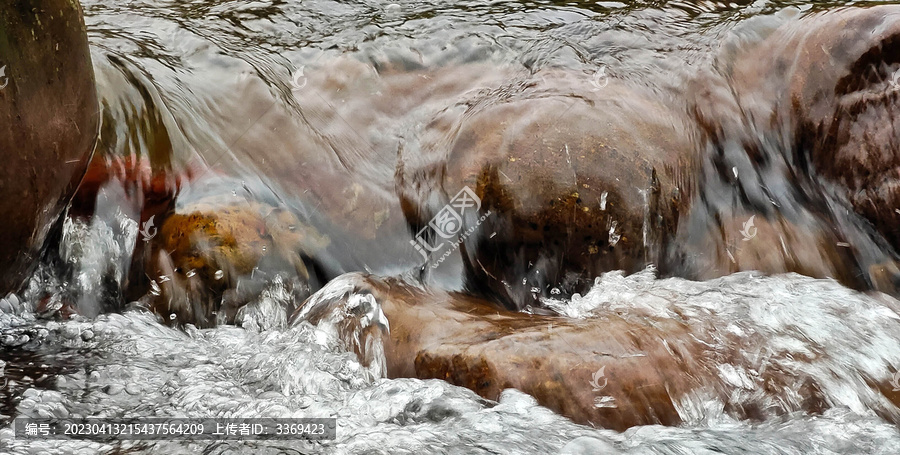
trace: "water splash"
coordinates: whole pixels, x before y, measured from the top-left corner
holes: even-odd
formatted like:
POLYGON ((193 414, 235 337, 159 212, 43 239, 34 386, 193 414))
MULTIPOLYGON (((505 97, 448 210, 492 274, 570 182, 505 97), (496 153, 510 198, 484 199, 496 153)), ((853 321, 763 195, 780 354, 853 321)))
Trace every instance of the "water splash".
MULTIPOLYGON (((338 440, 320 443, 290 441, 285 444, 295 450, 337 454, 365 451, 465 451, 475 439, 483 450, 504 453, 590 453, 590 447, 613 447, 621 453, 732 453, 751 448, 755 453, 896 453, 900 448, 899 431, 872 410, 888 406, 863 383, 866 378, 881 379, 889 375, 888 365, 900 365, 897 301, 886 297, 860 294, 828 281, 814 280, 794 275, 763 277, 747 272, 704 283, 675 279, 658 279, 649 271, 629 276, 611 272, 599 278, 589 293, 569 303, 585 318, 608 312, 683 318, 717 327, 704 342, 721 346, 741 343, 740 361, 720 363, 720 375, 740 388, 736 403, 764 402, 767 410, 780 405, 764 392, 766 371, 777 369, 790 376, 813 379, 833 406, 816 417, 789 411, 761 422, 733 420, 721 403, 698 394, 677 404, 686 424, 679 428, 637 427, 621 433, 578 426, 537 405, 532 397, 510 389, 494 404, 469 391, 437 380, 381 379, 360 363, 338 334, 343 318, 355 316, 355 323, 378 323, 377 308, 355 282, 336 282, 311 299, 320 306, 339 299, 356 304, 328 307, 317 327, 303 320, 290 327, 279 324, 267 326, 247 315, 251 330, 235 327, 176 330, 160 325, 152 315, 138 311, 101 315, 94 319, 58 322, 36 319, 33 314, 0 314, 0 338, 28 330, 37 346, 64 349, 68 357, 77 356, 80 365, 68 371, 56 368, 54 385, 47 387, 25 386, 15 407, 15 415, 68 417, 99 416, 338 417, 338 440)), ((199 442, 153 441, 141 446, 156 451, 201 451, 217 447, 275 453, 275 444, 262 441, 199 442)), ((14 440, 7 429, 0 429, 3 449, 18 453, 74 447, 108 454, 114 449, 100 443, 14 440)), ((4 368, 10 378, 21 376, 28 367, 11 358, 4 368)), ((277 285, 257 305, 278 297, 277 285)), ((780 389, 779 394, 790 401, 792 395, 780 389)))

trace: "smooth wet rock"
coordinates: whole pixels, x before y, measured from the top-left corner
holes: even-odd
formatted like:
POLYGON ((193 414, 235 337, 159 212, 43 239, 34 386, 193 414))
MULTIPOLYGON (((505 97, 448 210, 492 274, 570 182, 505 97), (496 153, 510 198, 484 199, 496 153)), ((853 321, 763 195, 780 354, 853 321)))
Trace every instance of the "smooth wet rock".
MULTIPOLYGON (((463 210, 465 231, 473 229, 461 248, 464 258, 467 288, 500 300, 509 308, 520 310, 557 290, 556 298, 586 291, 595 276, 610 270, 638 271, 649 263, 664 264, 664 248, 696 189, 691 180, 698 170, 692 123, 672 109, 678 101, 613 80, 602 90, 591 91, 591 76, 569 71, 545 70, 529 78, 518 76, 507 88, 509 99, 462 114, 458 109, 448 109, 436 116, 425 132, 421 150, 412 149, 416 156, 403 156, 398 178, 408 217, 417 232, 438 214, 446 216, 447 198, 468 186, 481 199, 478 222, 463 210), (438 162, 445 170, 439 174, 431 170, 438 162)), ((429 242, 440 247, 440 236, 429 242)))
POLYGON ((765 84, 778 84, 786 88, 779 107, 788 108, 789 102, 796 111, 792 121, 804 146, 809 147, 809 156, 813 170, 841 187, 855 210, 871 222, 895 249, 900 249, 900 211, 900 147, 896 133, 900 125, 900 64, 895 57, 900 48, 900 7, 893 5, 869 10, 843 10, 804 19, 805 27, 784 27, 776 31, 735 68, 735 73, 748 88, 743 93, 765 84), (763 55, 772 56, 765 65, 752 68, 747 64, 752 58, 763 55), (783 72, 766 72, 766 68, 786 68, 783 72))
POLYGON ((695 261, 696 278, 706 278, 735 268, 740 259, 723 254, 744 242, 730 242, 726 237, 755 214, 757 222, 768 226, 770 233, 758 247, 765 261, 744 261, 737 270, 757 269, 770 273, 793 271, 816 277, 832 277, 855 289, 874 289, 897 295, 900 290, 900 273, 895 272, 900 246, 900 149, 896 133, 900 125, 900 93, 897 85, 900 66, 895 56, 900 50, 900 6, 886 5, 870 8, 844 8, 790 18, 782 17, 780 27, 761 27, 735 34, 724 42, 711 74, 698 77, 691 87, 694 109, 719 156, 702 172, 709 186, 717 191, 705 200, 701 210, 720 214, 722 236, 713 234, 702 240, 692 233, 708 222, 699 211, 680 240, 690 250, 717 252, 695 261))
POLYGON ((6 220, 0 226, 0 292, 15 291, 32 270, 47 234, 74 192, 87 166, 98 132, 99 110, 86 34, 79 4, 74 0, 21 0, 4 6, 0 11, 0 66, 3 70, 0 80, 0 150, 5 158, 0 170, 0 219, 6 220))
MULTIPOLYGON (((800 411, 818 415, 833 405, 822 392, 827 378, 798 376, 770 366, 763 375, 759 357, 745 355, 744 349, 765 350, 779 345, 778 340, 760 340, 760 334, 741 333, 738 326, 720 327, 704 318, 695 319, 689 314, 654 315, 650 308, 659 305, 648 301, 646 310, 637 302, 582 319, 535 315, 499 310, 488 302, 457 293, 429 290, 397 280, 351 273, 334 280, 304 303, 294 315, 294 322, 307 321, 335 334, 346 350, 356 353, 361 363, 370 368, 382 362, 388 377, 435 378, 463 386, 490 400, 499 400, 510 387, 534 397, 537 403, 580 423, 621 431, 633 426, 654 424, 675 425, 693 421, 701 412, 690 408, 698 402, 720 403, 728 415, 739 419, 762 418, 800 411), (352 299, 372 302, 367 311, 353 312, 352 299)), ((881 374, 858 394, 874 398, 870 403, 887 419, 899 421, 897 393, 886 393, 891 377, 881 374)), ((815 342, 799 335, 797 352, 814 349, 815 342)), ((790 362, 817 363, 820 358, 786 355, 790 362)))
POLYGON ((294 319, 318 323, 337 324, 341 339, 349 343, 346 347, 356 352, 366 366, 377 357, 371 349, 383 341, 387 375, 391 377, 438 378, 470 389, 488 399, 497 400, 505 389, 515 388, 536 398, 538 403, 578 422, 621 430, 636 425, 659 423, 673 425, 682 422, 673 401, 695 389, 717 381, 715 375, 703 363, 708 349, 691 339, 686 325, 662 321, 647 325, 616 319, 578 321, 552 317, 533 316, 500 310, 486 302, 456 294, 427 291, 395 281, 351 274, 330 284, 299 308, 294 319), (371 294, 386 319, 384 323, 372 324, 346 310, 350 298, 371 294), (596 407, 596 398, 607 396, 616 404, 611 407, 596 407))

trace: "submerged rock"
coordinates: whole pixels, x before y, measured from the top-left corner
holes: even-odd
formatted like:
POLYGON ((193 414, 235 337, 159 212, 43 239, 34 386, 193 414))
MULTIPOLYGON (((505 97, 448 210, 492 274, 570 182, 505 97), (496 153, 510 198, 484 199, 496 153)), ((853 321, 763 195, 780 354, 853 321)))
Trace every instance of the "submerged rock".
POLYGON ((260 202, 244 200, 226 195, 206 198, 182 206, 164 220, 157 234, 145 240, 152 242, 146 270, 153 280, 150 294, 144 298, 150 307, 168 323, 180 324, 189 323, 202 327, 214 326, 218 323, 233 323, 240 308, 261 293, 264 282, 278 276, 294 285, 292 291, 298 293, 290 298, 291 307, 283 310, 288 313, 293 310, 293 302, 302 300, 310 294, 310 287, 319 288, 315 269, 307 266, 306 256, 328 245, 329 238, 301 224, 288 210, 260 202))

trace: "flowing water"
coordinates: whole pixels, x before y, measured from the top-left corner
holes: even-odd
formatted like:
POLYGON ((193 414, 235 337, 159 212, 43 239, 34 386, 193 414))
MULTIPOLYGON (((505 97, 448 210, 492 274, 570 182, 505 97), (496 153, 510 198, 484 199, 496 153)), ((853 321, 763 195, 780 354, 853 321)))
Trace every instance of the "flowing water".
MULTIPOLYGON (((235 327, 172 329, 131 303, 122 293, 140 230, 137 208, 121 186, 101 190, 92 219, 71 218, 65 222, 55 257, 44 262, 22 293, 0 300, 0 367, 5 383, 0 398, 0 451, 14 453, 601 453, 670 454, 717 453, 787 454, 900 453, 899 410, 868 384, 890 378, 900 365, 900 301, 884 295, 858 293, 829 280, 817 280, 793 274, 767 277, 747 272, 705 282, 655 277, 653 269, 628 276, 616 272, 599 276, 588 294, 545 304, 573 318, 613 313, 667 318, 694 317, 698 324, 720 328, 719 336, 701 340, 714 348, 739 354, 719 367, 721 377, 737 389, 731 402, 761 408, 759 420, 734 420, 724 404, 701 393, 676 404, 685 423, 678 427, 643 426, 620 433, 578 425, 537 405, 530 396, 508 389, 496 403, 439 380, 384 379, 378 368, 362 366, 328 327, 288 326, 281 306, 297 298, 282 277, 268 278, 235 327), (338 417, 335 441, 135 441, 112 445, 85 441, 19 440, 8 426, 16 416, 61 417, 109 416, 338 417), (793 411, 811 386, 822 404, 817 415, 793 411), (45 316, 62 308, 72 301, 82 315, 66 320, 45 316), (774 383, 766 378, 773 371, 791 380, 774 383), (55 260, 67 265, 62 274, 55 260)), ((806 12, 850 4, 846 2, 587 2, 253 1, 82 0, 104 115, 100 154, 146 158, 180 172, 202 161, 204 170, 241 167, 238 155, 266 147, 289 147, 292 137, 278 133, 278 123, 264 118, 272 110, 304 118, 291 93, 328 62, 344 55, 379 66, 430 68, 473 62, 536 69, 558 67, 594 74, 602 66, 616 79, 639 81, 661 93, 677 89, 673 82, 713 58, 713 50, 739 26, 745 33, 770 28, 806 12)), ((249 173, 240 187, 266 188, 249 173)))

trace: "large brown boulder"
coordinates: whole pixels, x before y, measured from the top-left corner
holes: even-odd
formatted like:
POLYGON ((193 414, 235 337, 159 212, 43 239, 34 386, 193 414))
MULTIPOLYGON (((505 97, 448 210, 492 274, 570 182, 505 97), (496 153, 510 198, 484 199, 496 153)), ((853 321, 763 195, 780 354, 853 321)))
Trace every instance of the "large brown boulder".
POLYGON ((538 304, 539 297, 564 296, 585 292, 598 274, 611 270, 639 271, 649 264, 663 264, 666 258, 665 246, 678 226, 679 214, 687 209, 696 188, 692 180, 698 170, 694 126, 672 108, 679 102, 648 90, 613 80, 601 88, 593 87, 592 75, 570 71, 546 70, 503 87, 509 98, 479 104, 479 95, 473 95, 468 110, 448 109, 435 116, 425 132, 421 149, 402 155, 398 185, 409 209, 406 214, 417 231, 427 226, 453 195, 467 186, 480 198, 483 223, 464 218, 463 225, 473 231, 462 244, 468 289, 492 297, 514 310, 538 304))
POLYGON ((678 401, 693 391, 707 387, 723 389, 709 360, 713 351, 694 338, 689 323, 660 320, 628 320, 617 316, 582 320, 526 314, 498 309, 489 302, 461 294, 424 289, 391 279, 387 280, 361 274, 348 274, 333 281, 301 306, 294 315, 294 322, 307 321, 315 325, 335 324, 341 339, 369 366, 378 361, 382 343, 385 364, 382 371, 389 377, 437 378, 468 388, 488 399, 498 400, 503 389, 514 388, 535 397, 538 403, 578 422, 621 431, 635 425, 657 424, 674 425, 681 423, 677 407, 678 401))
POLYGON ((897 132, 900 125, 900 6, 884 5, 870 8, 842 8, 772 21, 767 28, 758 23, 734 34, 723 45, 709 72, 696 78, 687 88, 698 124, 709 140, 711 154, 705 162, 702 184, 706 194, 702 210, 725 220, 707 233, 701 226, 709 223, 706 213, 692 218, 678 238, 687 251, 712 251, 689 265, 687 276, 704 279, 740 270, 756 269, 771 273, 794 271, 817 277, 832 277, 856 289, 875 289, 895 294, 900 290, 900 276, 896 263, 900 240, 900 148, 897 132), (747 242, 741 239, 739 228, 754 215, 760 234, 747 242))
MULTIPOLYGON (((488 399, 498 400, 503 389, 514 388, 535 397, 538 403, 580 423, 622 431, 632 426, 653 424, 678 425, 697 414, 690 407, 695 399, 718 400, 728 414, 741 419, 760 419, 797 411, 819 413, 836 404, 823 390, 829 378, 808 377, 758 354, 783 341, 769 341, 756 332, 720 327, 715 317, 691 317, 659 312, 641 296, 628 312, 597 309, 584 319, 526 314, 499 309, 489 302, 459 293, 445 292, 363 274, 347 274, 332 281, 294 312, 294 324, 308 322, 336 335, 347 349, 356 353, 361 363, 389 377, 437 378, 468 388, 488 399), (753 379, 741 380, 735 371, 753 371, 753 379)), ((892 391, 887 370, 879 377, 866 378, 873 394, 864 399, 871 408, 891 421, 899 421, 900 394, 892 391)), ((781 353, 792 364, 814 364, 822 358, 781 353)), ((816 349, 814 340, 803 349, 816 349)))
POLYGON ((49 229, 68 202, 85 170, 98 133, 99 110, 86 34, 80 5, 74 0, 14 0, 0 7, 0 67, 4 70, 0 76, 0 149, 4 162, 0 169, 0 256, 0 292, 14 291, 20 285, 33 265, 49 229))

